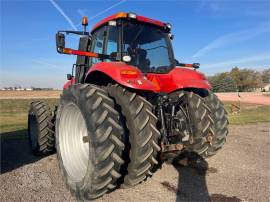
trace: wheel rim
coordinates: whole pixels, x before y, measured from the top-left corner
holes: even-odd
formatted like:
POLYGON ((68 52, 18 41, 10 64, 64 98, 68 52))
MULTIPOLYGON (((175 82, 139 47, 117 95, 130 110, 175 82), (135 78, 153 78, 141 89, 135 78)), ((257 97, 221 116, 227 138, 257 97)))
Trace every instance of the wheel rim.
POLYGON ((84 118, 79 108, 75 104, 71 103, 67 105, 65 105, 60 116, 59 125, 59 142, 60 152, 64 168, 69 176, 73 181, 81 181, 86 174, 88 164, 89 154, 89 143, 83 141, 84 138, 89 139, 86 125, 84 118))
POLYGON ((34 114, 30 114, 29 117, 29 123, 30 141, 32 149, 32 150, 36 149, 37 145, 37 141, 38 129, 38 123, 36 118, 34 114))

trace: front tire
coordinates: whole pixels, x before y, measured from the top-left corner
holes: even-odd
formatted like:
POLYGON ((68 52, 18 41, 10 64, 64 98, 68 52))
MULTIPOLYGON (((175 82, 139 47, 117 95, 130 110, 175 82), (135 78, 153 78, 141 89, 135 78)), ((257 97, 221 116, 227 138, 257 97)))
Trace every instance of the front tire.
POLYGON ((117 179, 121 176, 120 173, 121 166, 124 162, 121 156, 125 145, 122 141, 123 135, 123 129, 119 123, 119 114, 114 108, 114 103, 112 99, 108 97, 107 92, 96 86, 87 84, 73 85, 69 88, 63 91, 58 109, 56 120, 56 139, 57 155, 61 172, 68 187, 73 195, 79 200, 91 200, 99 197, 111 190, 115 188, 117 179))

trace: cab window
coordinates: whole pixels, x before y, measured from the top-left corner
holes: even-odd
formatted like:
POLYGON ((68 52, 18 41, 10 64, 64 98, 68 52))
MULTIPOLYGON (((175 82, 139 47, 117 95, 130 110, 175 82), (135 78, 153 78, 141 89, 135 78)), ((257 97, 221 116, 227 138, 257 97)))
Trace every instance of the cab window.
MULTIPOLYGON (((94 39, 92 48, 92 52, 98 53, 102 54, 103 53, 104 41, 105 31, 105 27, 103 27, 99 29, 94 35, 93 39, 94 39)), ((92 58, 92 64, 94 64, 102 61, 101 59, 97 58, 92 58)))
MULTIPOLYGON (((117 26, 109 26, 108 29, 108 33, 107 31, 108 35, 107 44, 105 54, 109 55, 114 52, 117 52, 118 50, 118 43, 119 33, 118 29, 119 30, 117 26)), ((107 59, 106 61, 108 61, 107 59)))

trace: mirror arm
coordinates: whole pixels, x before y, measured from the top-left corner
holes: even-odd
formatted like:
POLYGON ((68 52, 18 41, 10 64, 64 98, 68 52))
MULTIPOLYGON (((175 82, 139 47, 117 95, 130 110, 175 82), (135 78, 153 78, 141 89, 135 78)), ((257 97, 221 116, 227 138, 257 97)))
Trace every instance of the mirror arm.
POLYGON ((177 66, 188 67, 192 68, 197 69, 201 66, 200 65, 199 63, 188 64, 182 63, 178 63, 177 66))

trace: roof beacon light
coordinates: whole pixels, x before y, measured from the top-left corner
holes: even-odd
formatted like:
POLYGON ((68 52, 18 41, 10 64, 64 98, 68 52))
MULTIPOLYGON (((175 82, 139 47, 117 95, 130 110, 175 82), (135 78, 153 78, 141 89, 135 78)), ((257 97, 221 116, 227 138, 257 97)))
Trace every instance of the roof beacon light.
POLYGON ((84 32, 86 32, 86 28, 88 25, 88 17, 84 16, 82 19, 82 25, 84 28, 84 32))
POLYGON ((136 19, 137 15, 134 13, 128 13, 128 17, 134 19, 136 19))

